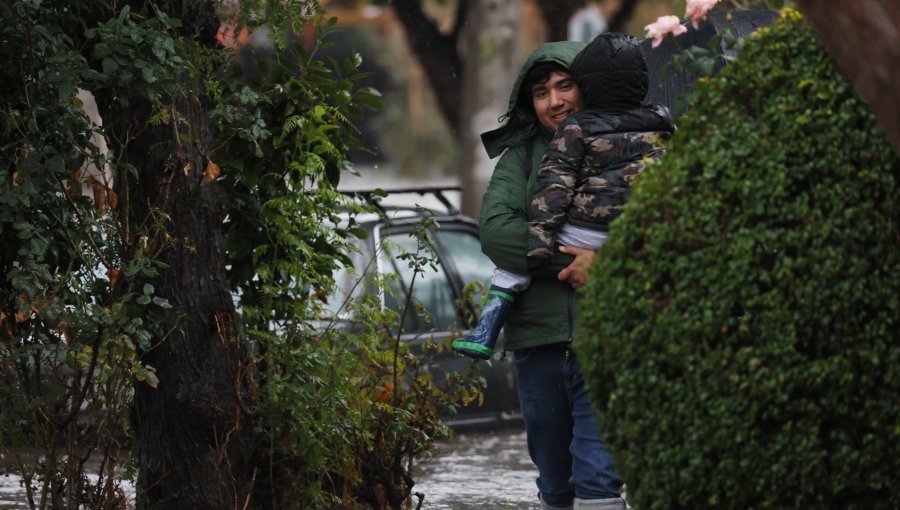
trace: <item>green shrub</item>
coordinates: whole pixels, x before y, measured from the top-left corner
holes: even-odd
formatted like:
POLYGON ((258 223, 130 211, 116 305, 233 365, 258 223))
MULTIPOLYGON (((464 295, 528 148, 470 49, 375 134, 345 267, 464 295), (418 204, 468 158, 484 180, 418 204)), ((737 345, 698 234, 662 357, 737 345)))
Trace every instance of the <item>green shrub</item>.
POLYGON ((797 12, 785 10, 778 24, 751 37, 737 60, 715 78, 700 80, 694 109, 684 118, 665 158, 643 175, 625 213, 614 225, 608 241, 599 251, 584 301, 585 329, 576 344, 592 396, 603 414, 601 426, 628 487, 629 500, 639 510, 679 508, 851 508, 883 509, 900 507, 900 259, 898 160, 869 112, 820 47, 797 12))

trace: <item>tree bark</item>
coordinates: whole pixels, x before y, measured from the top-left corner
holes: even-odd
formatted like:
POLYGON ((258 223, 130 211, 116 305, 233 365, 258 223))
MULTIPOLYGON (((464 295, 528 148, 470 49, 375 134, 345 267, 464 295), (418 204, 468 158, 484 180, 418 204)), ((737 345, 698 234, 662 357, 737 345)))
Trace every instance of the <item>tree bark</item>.
MULTIPOLYGON (((160 385, 155 389, 144 383, 135 383, 133 424, 138 444, 138 500, 140 508, 193 509, 241 508, 251 493, 254 477, 252 424, 245 414, 247 394, 245 355, 235 327, 236 316, 225 273, 224 195, 217 184, 208 182, 202 174, 206 162, 195 148, 174 144, 172 126, 144 127, 120 154, 138 173, 118 183, 121 204, 130 226, 132 248, 139 249, 144 242, 138 234, 158 221, 171 240, 160 258, 169 267, 150 280, 156 295, 169 300, 176 322, 168 335, 154 339, 154 345, 141 359, 156 369, 160 385)), ((120 110, 105 97, 105 126, 117 138, 146 126, 150 111, 149 104, 133 104, 126 110, 120 110)), ((196 106, 179 112, 194 123, 205 124, 202 110, 196 106)))
POLYGON ((460 128, 461 116, 459 111, 463 78, 462 61, 457 48, 460 32, 464 24, 469 0, 458 0, 455 27, 449 34, 442 34, 436 24, 424 14, 419 0, 393 0, 391 4, 399 21, 403 27, 411 49, 422 67, 433 89, 440 110, 455 135, 460 128))
MULTIPOLYGON (((252 421, 247 412, 251 396, 245 351, 236 331, 236 315, 225 271, 226 246, 223 226, 225 195, 219 185, 202 175, 207 163, 204 151, 212 145, 201 78, 189 83, 185 77, 181 89, 190 91, 174 107, 187 123, 148 124, 153 106, 145 99, 133 98, 126 108, 108 94, 96 93, 107 134, 121 164, 133 165, 134 173, 121 171, 116 182, 120 213, 127 224, 126 250, 154 250, 154 227, 162 227, 166 234, 155 239, 164 246, 160 259, 169 266, 147 282, 155 287, 154 295, 167 299, 173 308, 166 316, 177 317, 168 334, 153 339, 154 344, 141 359, 156 369, 159 383, 155 389, 144 383, 135 384, 133 423, 138 445, 138 509, 225 509, 261 507, 260 502, 251 498, 256 478, 261 478, 252 421)), ((200 32, 202 41, 213 41, 207 32, 213 11, 208 10, 182 17, 186 33, 200 32)))
POLYGON ((900 66, 900 27, 898 23, 898 8, 895 1, 890 1, 888 10, 876 0, 857 0, 851 8, 843 8, 845 3, 832 0, 796 0, 822 43, 835 60, 838 66, 851 82, 863 101, 869 106, 896 152, 900 154, 900 66))
MULTIPOLYGON (((138 170, 139 177, 129 184, 132 200, 155 204, 172 219, 166 227, 176 244, 165 251, 163 261, 170 266, 154 282, 158 294, 168 299, 179 316, 176 328, 143 358, 158 370, 159 388, 138 384, 135 394, 135 422, 139 445, 141 499, 155 508, 240 508, 252 490, 253 469, 250 454, 250 420, 242 419, 245 409, 243 371, 249 368, 241 364, 245 358, 235 327, 235 313, 225 274, 225 241, 222 227, 224 195, 216 184, 207 182, 201 174, 205 165, 202 157, 175 158, 179 164, 165 176, 163 161, 149 161, 138 170), (189 173, 182 170, 188 163, 193 167, 189 173)), ((132 213, 132 221, 143 217, 132 213)), ((139 214, 140 206, 132 209, 139 214)))

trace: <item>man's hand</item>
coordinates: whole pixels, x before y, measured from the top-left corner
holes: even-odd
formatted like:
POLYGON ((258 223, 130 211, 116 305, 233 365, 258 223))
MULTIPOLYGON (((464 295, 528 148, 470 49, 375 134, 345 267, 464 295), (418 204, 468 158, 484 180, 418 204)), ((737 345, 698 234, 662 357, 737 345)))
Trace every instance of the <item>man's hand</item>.
POLYGON ((595 252, 589 249, 579 248, 567 246, 560 246, 560 252, 573 255, 576 259, 558 274, 559 281, 566 281, 575 288, 579 288, 587 283, 588 275, 588 271, 592 263, 595 252))

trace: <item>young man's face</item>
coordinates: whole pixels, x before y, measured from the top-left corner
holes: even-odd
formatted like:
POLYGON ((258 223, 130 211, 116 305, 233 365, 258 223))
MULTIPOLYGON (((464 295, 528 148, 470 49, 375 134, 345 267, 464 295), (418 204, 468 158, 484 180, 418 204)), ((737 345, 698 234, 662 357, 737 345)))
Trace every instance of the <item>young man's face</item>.
POLYGON ((536 84, 532 87, 531 94, 534 110, 540 123, 554 132, 564 119, 573 113, 580 111, 583 107, 581 93, 570 74, 560 71, 553 71, 546 82, 536 84))

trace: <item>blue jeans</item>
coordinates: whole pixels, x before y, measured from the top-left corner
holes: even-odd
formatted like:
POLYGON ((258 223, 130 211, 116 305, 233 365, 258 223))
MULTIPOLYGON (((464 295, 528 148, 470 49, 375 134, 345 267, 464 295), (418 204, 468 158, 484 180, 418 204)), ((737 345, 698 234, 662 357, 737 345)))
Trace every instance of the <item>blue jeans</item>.
POLYGON ((539 472, 537 483, 541 499, 549 505, 563 507, 571 505, 575 497, 587 500, 619 497, 623 482, 614 469, 613 460, 604 448, 597 425, 597 416, 590 404, 579 365, 567 343, 513 351, 520 404, 526 427, 528 451, 539 472))

